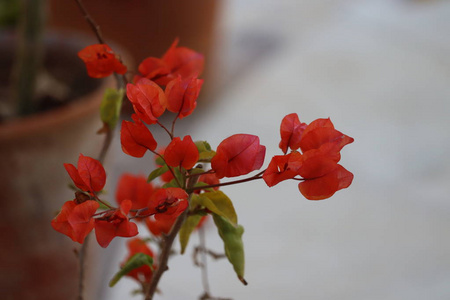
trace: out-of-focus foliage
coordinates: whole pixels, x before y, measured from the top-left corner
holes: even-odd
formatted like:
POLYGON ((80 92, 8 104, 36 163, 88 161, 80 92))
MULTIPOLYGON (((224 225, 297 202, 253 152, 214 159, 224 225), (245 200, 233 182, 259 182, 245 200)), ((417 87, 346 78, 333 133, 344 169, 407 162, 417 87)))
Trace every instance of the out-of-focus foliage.
POLYGON ((20 10, 20 5, 19 0, 0 0, 0 29, 5 28, 14 27, 17 22, 19 16, 20 10))

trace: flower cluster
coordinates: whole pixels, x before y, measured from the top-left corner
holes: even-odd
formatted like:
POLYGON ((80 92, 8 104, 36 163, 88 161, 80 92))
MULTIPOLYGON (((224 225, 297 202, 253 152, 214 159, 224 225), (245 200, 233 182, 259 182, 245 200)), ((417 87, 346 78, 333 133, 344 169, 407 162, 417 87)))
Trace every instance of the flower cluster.
POLYGON ((353 142, 354 139, 336 130, 333 125, 330 119, 317 119, 308 125, 300 122, 297 114, 293 113, 284 117, 282 121, 280 130, 281 138, 279 145, 280 149, 284 152, 284 155, 274 156, 263 175, 263 179, 269 187, 273 186, 286 179, 292 179, 299 175, 301 181, 298 186, 301 193, 309 200, 322 200, 330 197, 337 191, 341 189, 346 188, 350 185, 353 179, 353 174, 337 163, 340 161, 340 150, 346 145, 353 142), (290 148, 291 152, 287 153, 290 148))
MULTIPOLYGON (((263 167, 267 148, 260 144, 259 137, 249 134, 236 134, 224 139, 214 151, 206 141, 194 141, 190 135, 176 136, 174 132, 176 121, 192 114, 197 105, 197 100, 204 81, 198 78, 202 73, 204 62, 203 55, 184 47, 178 47, 178 39, 171 46, 161 58, 148 57, 139 66, 133 82, 126 85, 126 96, 132 105, 134 112, 129 120, 122 120, 120 135, 121 146, 124 153, 137 158, 144 156, 148 151, 154 154, 156 167, 147 177, 128 174, 124 174, 118 182, 116 196, 117 208, 100 198, 106 179, 106 173, 100 161, 80 154, 77 167, 71 164, 64 165, 76 188, 75 199, 64 204, 60 212, 52 221, 53 228, 79 243, 83 243, 87 235, 94 230, 99 245, 106 248, 115 237, 135 237, 138 233, 138 222, 147 228, 152 240, 159 241, 160 251, 157 256, 148 246, 145 239, 134 238, 128 242, 129 254, 120 271, 112 281, 112 285, 124 274, 137 280, 148 293, 156 286, 152 284, 153 272, 164 272, 173 240, 178 234, 183 254, 188 244, 190 235, 205 219, 206 215, 211 215, 223 241, 225 252, 239 279, 245 284, 244 274, 243 227, 237 223, 237 215, 232 202, 218 187, 261 179, 270 187, 289 179, 296 180, 301 194, 309 200, 321 200, 331 197, 336 191, 349 187, 354 175, 339 164, 341 151, 344 146, 353 142, 352 138, 335 129, 330 119, 317 119, 309 124, 301 123, 296 113, 285 116, 281 122, 279 147, 284 154, 273 156, 267 168, 247 178, 221 183, 222 178, 231 178, 246 175, 263 167), (160 127, 170 136, 170 144, 160 146, 151 133, 156 125, 160 127), (167 111, 174 114, 171 128, 164 126, 160 117, 167 111), (155 265, 153 258, 164 257, 155 265)), ((106 44, 91 45, 80 52, 79 56, 85 62, 89 76, 100 78, 116 73, 125 74, 126 68, 106 44)), ((102 121, 113 127, 117 116, 102 121)))

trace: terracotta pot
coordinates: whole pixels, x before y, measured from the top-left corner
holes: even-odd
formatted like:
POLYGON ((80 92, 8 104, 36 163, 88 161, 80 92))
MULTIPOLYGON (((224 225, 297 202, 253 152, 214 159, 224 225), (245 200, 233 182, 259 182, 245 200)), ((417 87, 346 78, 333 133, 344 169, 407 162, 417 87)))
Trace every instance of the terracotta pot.
MULTIPOLYGON (((125 48, 137 64, 149 56, 159 57, 166 51, 176 37, 180 37, 180 45, 188 47, 206 55, 206 70, 202 77, 205 81, 204 90, 213 85, 214 75, 208 68, 216 60, 213 47, 215 42, 217 25, 219 21, 220 11, 222 4, 222 0, 172 0, 168 1, 154 0, 136 0, 132 1, 116 0, 91 0, 83 2, 90 15, 99 25, 106 40, 113 40, 125 48)), ((59 28, 83 31, 92 35, 92 30, 81 14, 74 1, 50 0, 49 26, 53 28, 59 28)), ((132 70, 136 71, 136 67, 130 66, 132 70)))
MULTIPOLYGON (((65 201, 73 199, 73 194, 68 187, 69 180, 62 163, 68 162, 76 164, 79 153, 94 156, 98 154, 103 139, 94 132, 101 127, 98 109, 105 87, 114 85, 112 79, 98 80, 88 78, 83 64, 75 54, 88 43, 76 36, 75 41, 66 34, 53 36, 48 41, 46 61, 52 68, 58 78, 65 80, 72 85, 74 99, 64 106, 48 111, 0 125, 0 189, 1 193, 0 208, 2 215, 0 219, 1 244, 0 251, 0 288, 3 299, 43 299, 47 300, 76 299, 78 283, 78 261, 73 251, 79 244, 73 242, 67 237, 54 231, 50 226, 50 222, 65 201)), ((2 37, 0 61, 2 67, 13 59, 6 55, 9 51, 4 51, 3 46, 13 44, 12 36, 2 37)), ((86 299, 94 299, 95 286, 86 299)))

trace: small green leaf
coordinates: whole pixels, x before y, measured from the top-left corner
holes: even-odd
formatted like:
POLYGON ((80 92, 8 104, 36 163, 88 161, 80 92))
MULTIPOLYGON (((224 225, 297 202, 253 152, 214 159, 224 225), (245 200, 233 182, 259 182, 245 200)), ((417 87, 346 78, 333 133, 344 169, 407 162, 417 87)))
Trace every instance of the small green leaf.
POLYGON ((213 214, 213 219, 215 224, 218 229, 219 234, 224 243, 225 253, 229 261, 232 265, 239 279, 245 286, 247 283, 244 278, 245 264, 245 260, 244 249, 243 245, 242 236, 244 232, 244 228, 240 225, 235 226, 226 219, 216 214, 213 214))
POLYGON ((199 153, 207 151, 211 151, 212 150, 210 144, 208 142, 204 141, 196 141, 195 144, 199 152, 199 153))
POLYGON ((166 165, 163 166, 156 169, 151 172, 147 179, 147 182, 151 182, 152 181, 156 178, 162 175, 169 170, 168 166, 166 165))
POLYGON ((176 180, 174 179, 173 179, 169 182, 164 184, 163 187, 164 188, 174 187, 179 188, 179 186, 176 180))
POLYGON ((102 121, 107 124, 110 129, 114 129, 119 119, 122 104, 122 100, 124 96, 124 89, 115 90, 117 89, 106 88, 100 107, 100 116, 102 121))
POLYGON ((213 157, 215 156, 216 152, 214 151, 204 151, 206 152, 201 152, 199 155, 199 162, 210 162, 213 157))
POLYGON ((237 224, 237 217, 232 201, 221 191, 214 191, 212 192, 208 192, 200 194, 196 197, 192 197, 191 200, 192 204, 200 205, 205 207, 212 212, 225 218, 233 224, 237 224))
POLYGON ((204 141, 196 141, 195 143, 199 152, 199 162, 210 162, 212 158, 217 153, 211 149, 211 147, 208 142, 204 141))
POLYGON ((103 203, 99 202, 98 203, 100 204, 99 209, 104 210, 108 210, 112 207, 114 206, 112 204, 105 200, 102 200, 103 203), (107 206, 108 204, 109 206, 109 207, 107 206))
POLYGON ((158 166, 162 166, 165 165, 164 159, 160 156, 157 156, 155 160, 155 162, 158 166))
POLYGON ((153 258, 150 256, 143 253, 138 253, 134 255, 125 263, 125 264, 114 276, 109 283, 109 287, 113 287, 120 279, 131 271, 142 266, 147 265, 151 268, 152 268, 153 262, 153 258))
POLYGON ((190 176, 191 175, 201 174, 205 172, 203 168, 197 167, 196 168, 192 168, 189 172, 190 176))
POLYGON ((179 232, 179 237, 181 248, 181 254, 184 254, 186 248, 191 234, 196 227, 200 221, 203 215, 199 215, 195 214, 196 215, 191 215, 187 217, 181 228, 179 232))

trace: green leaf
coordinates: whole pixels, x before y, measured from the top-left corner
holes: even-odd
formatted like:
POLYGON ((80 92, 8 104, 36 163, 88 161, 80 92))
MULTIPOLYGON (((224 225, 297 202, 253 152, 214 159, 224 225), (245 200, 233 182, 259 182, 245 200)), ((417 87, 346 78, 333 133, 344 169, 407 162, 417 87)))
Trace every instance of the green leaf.
POLYGON ((192 233, 200 221, 203 215, 199 215, 195 214, 196 215, 191 215, 187 217, 181 228, 179 232, 179 237, 181 248, 181 254, 184 254, 186 248, 188 244, 191 233, 192 233))
POLYGON ((210 162, 212 158, 217 153, 211 149, 211 147, 208 142, 204 141, 196 141, 195 143, 199 152, 199 162, 210 162))
POLYGON ((199 153, 207 151, 211 151, 212 150, 210 144, 208 142, 204 141, 196 141, 195 144, 199 152, 199 153))
POLYGON ((100 204, 99 209, 104 210, 108 210, 112 207, 114 206, 112 204, 105 200, 102 200, 103 203, 99 202, 98 203, 100 204), (107 204, 108 205, 110 206, 108 208, 107 204), (107 205, 105 205, 106 203, 107 205))
POLYGON ((231 223, 237 225, 237 217, 232 201, 221 191, 214 191, 212 192, 208 192, 200 194, 196 197, 192 197, 191 200, 192 204, 200 205, 205 207, 212 212, 227 219, 231 223))
POLYGON ((138 253, 134 255, 125 263, 125 264, 114 276, 109 283, 109 287, 113 287, 120 279, 131 271, 142 266, 147 265, 151 268, 152 268, 153 262, 153 258, 150 256, 143 253, 138 253))
POLYGON ((163 166, 156 169, 151 172, 147 179, 147 182, 151 182, 152 181, 156 178, 162 175, 169 170, 168 166, 166 165, 163 166))
POLYGON ((107 124, 112 131, 115 127, 119 119, 122 104, 122 100, 124 96, 124 89, 115 90, 117 89, 106 88, 100 107, 100 116, 102 121, 107 124))
POLYGON ((162 166, 166 164, 165 163, 162 157, 161 156, 157 156, 155 160, 155 162, 158 166, 162 166))
POLYGON ((214 151, 207 151, 199 154, 199 161, 202 162, 210 162, 213 157, 215 156, 216 152, 214 151))
POLYGON ((245 260, 244 249, 243 245, 242 236, 244 232, 244 228, 240 225, 235 226, 226 219, 216 214, 213 214, 213 219, 215 224, 218 229, 219 234, 224 243, 225 253, 228 259, 237 275, 239 280, 245 285, 248 285, 244 278, 245 264, 245 260))
POLYGON ((201 174, 205 172, 203 168, 197 167, 193 168, 189 171, 190 176, 191 175, 201 174))

